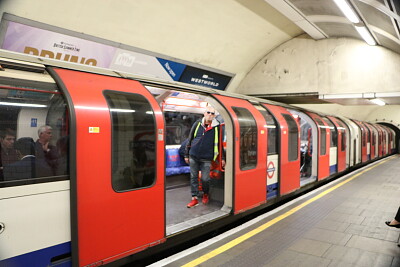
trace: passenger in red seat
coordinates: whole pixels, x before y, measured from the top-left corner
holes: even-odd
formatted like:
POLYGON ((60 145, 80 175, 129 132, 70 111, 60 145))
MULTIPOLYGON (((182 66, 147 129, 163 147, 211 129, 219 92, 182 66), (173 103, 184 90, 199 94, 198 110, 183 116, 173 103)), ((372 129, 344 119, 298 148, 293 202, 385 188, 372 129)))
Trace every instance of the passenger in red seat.
MULTIPOLYGON (((185 162, 190 165, 191 194, 192 198, 191 202, 187 204, 188 209, 198 205, 198 196, 199 192, 198 185, 198 179, 199 171, 201 171, 202 186, 204 194, 202 200, 203 204, 208 204, 209 198, 209 192, 210 172, 211 162, 216 159, 219 153, 223 151, 218 151, 219 133, 222 130, 219 123, 215 118, 215 109, 208 105, 202 119, 195 122, 192 127, 189 136, 189 140, 186 147, 185 156, 185 162)), ((222 162, 222 166, 225 167, 225 161, 223 157, 222 162)))

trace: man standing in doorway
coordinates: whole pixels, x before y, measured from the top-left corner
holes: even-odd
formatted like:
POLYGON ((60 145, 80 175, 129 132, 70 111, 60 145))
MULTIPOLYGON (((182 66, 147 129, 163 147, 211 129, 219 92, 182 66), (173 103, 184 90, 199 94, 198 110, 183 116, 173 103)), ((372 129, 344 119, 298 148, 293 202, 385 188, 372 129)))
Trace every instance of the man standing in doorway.
MULTIPOLYGON (((221 129, 220 124, 215 118, 215 110, 212 106, 207 106, 203 118, 196 121, 191 128, 189 136, 189 140, 186 147, 185 156, 185 162, 190 165, 190 171, 191 193, 192 198, 191 202, 187 204, 188 209, 198 205, 199 184, 198 179, 199 171, 201 171, 202 188, 204 193, 202 200, 203 204, 208 204, 209 200, 209 194, 210 172, 211 162, 216 159, 219 153, 222 153, 222 157, 224 154, 223 151, 219 151, 219 138, 221 129)), ((225 166, 224 156, 222 159, 222 167, 225 166)))

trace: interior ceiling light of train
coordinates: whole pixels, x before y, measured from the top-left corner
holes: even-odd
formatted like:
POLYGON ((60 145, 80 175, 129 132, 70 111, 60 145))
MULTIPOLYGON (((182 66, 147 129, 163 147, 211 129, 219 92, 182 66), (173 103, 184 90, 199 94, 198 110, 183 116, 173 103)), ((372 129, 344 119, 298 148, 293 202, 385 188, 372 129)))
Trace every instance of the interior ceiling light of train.
POLYGON ((152 94, 160 105, 164 111, 171 111, 173 112, 179 110, 183 112, 187 112, 198 113, 200 114, 204 112, 204 108, 207 106, 207 102, 202 100, 198 95, 190 93, 172 91, 166 90, 151 86, 145 86, 152 94))
POLYGON ((399 28, 400 18, 400 1, 396 0, 326 0, 322 1, 318 0, 264 0, 290 19, 295 23, 314 39, 320 39, 336 37, 348 37, 363 40, 372 45, 378 44, 395 52, 400 54, 400 32, 399 28))

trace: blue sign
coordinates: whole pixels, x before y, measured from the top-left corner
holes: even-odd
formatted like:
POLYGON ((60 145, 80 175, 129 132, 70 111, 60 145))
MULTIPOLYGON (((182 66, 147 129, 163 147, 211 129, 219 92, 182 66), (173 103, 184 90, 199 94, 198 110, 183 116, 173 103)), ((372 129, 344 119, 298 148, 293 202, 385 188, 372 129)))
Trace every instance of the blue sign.
POLYGON ((162 66, 174 81, 179 81, 180 78, 186 66, 186 65, 179 63, 167 60, 161 58, 157 58, 157 59, 160 63, 162 66))
POLYGON ((35 118, 31 118, 31 127, 37 127, 37 120, 39 119, 35 118))

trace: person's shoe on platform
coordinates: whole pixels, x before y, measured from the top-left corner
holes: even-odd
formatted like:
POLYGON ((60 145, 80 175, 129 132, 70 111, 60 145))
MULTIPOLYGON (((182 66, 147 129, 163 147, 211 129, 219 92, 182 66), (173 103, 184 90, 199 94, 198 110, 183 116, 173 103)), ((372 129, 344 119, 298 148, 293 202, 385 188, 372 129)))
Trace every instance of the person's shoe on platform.
POLYGON ((192 198, 191 202, 187 204, 187 208, 192 208, 198 205, 198 199, 196 197, 192 197, 192 198))
POLYGON ((205 205, 207 205, 209 201, 209 195, 208 194, 204 194, 202 199, 202 203, 205 205))

